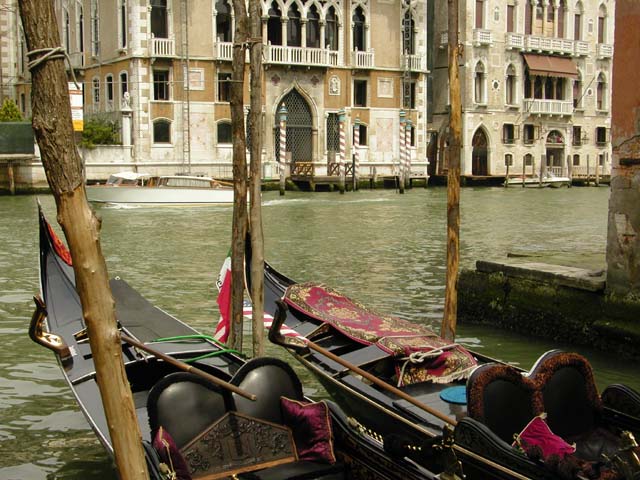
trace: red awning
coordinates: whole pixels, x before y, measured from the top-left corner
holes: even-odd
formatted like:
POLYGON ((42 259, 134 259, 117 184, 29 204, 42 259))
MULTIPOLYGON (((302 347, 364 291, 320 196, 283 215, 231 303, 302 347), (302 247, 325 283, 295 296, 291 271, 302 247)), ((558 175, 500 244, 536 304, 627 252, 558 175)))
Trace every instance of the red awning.
POLYGON ((566 58, 543 55, 527 54, 523 54, 523 55, 528 66, 530 75, 549 76, 571 78, 577 78, 578 74, 577 67, 573 60, 566 58))

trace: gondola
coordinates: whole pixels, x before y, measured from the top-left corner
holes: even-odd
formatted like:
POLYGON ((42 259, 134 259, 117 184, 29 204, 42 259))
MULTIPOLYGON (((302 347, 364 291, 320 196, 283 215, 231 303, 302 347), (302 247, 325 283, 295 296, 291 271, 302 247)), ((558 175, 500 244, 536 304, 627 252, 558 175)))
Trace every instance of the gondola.
MULTIPOLYGON (((148 302, 122 279, 115 277, 110 283, 115 302, 126 372, 132 391, 149 472, 152 479, 218 478, 263 479, 436 479, 430 471, 409 459, 398 459, 386 453, 381 442, 329 401, 313 402, 304 397, 300 381, 290 366, 281 360, 267 357, 248 360, 203 335, 148 302)), ((37 297, 29 332, 34 341, 54 351, 64 376, 88 422, 109 454, 114 454, 96 378, 96 373, 83 321, 69 253, 40 212, 39 220, 41 297, 37 297)))
MULTIPOLYGON (((590 365, 583 356, 556 350, 544 353, 528 372, 456 345, 449 345, 427 330, 373 310, 322 284, 297 283, 265 262, 264 286, 265 314, 274 317, 268 334, 271 341, 283 346, 315 376, 340 406, 392 445, 424 446, 445 430, 453 429, 453 448, 468 479, 524 479, 543 480, 563 478, 640 479, 639 449, 633 437, 640 435, 640 394, 623 384, 610 385, 599 395, 590 365), (554 442, 568 443, 567 450, 544 449, 554 442), (541 439, 533 440, 530 434, 533 429, 542 429, 541 439), (410 353, 420 352, 417 363, 411 363, 410 353), (460 352, 452 359, 444 358, 443 352, 460 352), (289 333, 286 337, 279 332, 283 324, 289 333)), ((419 463, 428 449, 418 449, 415 458, 419 463)), ((248 267, 246 273, 248 287, 252 284, 248 267)))

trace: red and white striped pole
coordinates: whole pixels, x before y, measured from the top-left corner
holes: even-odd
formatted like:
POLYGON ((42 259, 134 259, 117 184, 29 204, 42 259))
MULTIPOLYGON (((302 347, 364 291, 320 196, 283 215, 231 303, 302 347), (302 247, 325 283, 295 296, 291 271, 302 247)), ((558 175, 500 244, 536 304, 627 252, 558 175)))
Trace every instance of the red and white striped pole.
POLYGON ((404 178, 405 168, 406 144, 405 137, 405 122, 406 114, 403 109, 400 111, 399 132, 399 156, 398 175, 399 193, 403 194, 404 192, 405 182, 404 178))
POLYGON ((356 191, 357 187, 359 175, 359 165, 360 157, 359 159, 360 137, 360 121, 358 116, 354 123, 353 145, 354 153, 353 178, 353 190, 356 191))
POLYGON ((411 164, 411 134, 412 122, 410 119, 406 119, 405 126, 405 183, 410 186, 411 164))
POLYGON ((284 103, 278 112, 280 118, 279 135, 279 156, 278 160, 279 174, 279 188, 281 196, 285 195, 285 181, 286 149, 286 132, 287 116, 288 112, 284 103))
POLYGON ((339 190, 341 194, 344 194, 345 188, 345 156, 346 150, 345 129, 346 113, 344 109, 342 109, 338 112, 339 128, 340 155, 339 158, 339 190))

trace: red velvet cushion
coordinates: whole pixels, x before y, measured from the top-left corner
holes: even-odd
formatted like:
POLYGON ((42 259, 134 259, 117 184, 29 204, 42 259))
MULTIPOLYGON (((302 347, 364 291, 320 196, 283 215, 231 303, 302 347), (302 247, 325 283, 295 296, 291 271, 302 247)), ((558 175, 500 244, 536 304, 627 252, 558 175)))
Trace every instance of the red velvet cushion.
POLYGON ((333 450, 333 437, 328 407, 325 402, 306 403, 282 397, 280 398, 284 424, 292 430, 297 453, 300 460, 323 462, 334 464, 336 460, 333 450))
POLYGON ((176 480, 191 480, 191 476, 186 462, 176 445, 170 434, 162 427, 160 427, 155 436, 152 444, 155 450, 157 451, 161 461, 163 463, 172 471, 176 474, 176 480))
POLYGON ((562 459, 568 455, 574 453, 576 449, 575 446, 569 444, 560 437, 552 432, 544 419, 544 414, 535 417, 530 421, 520 434, 516 436, 513 446, 520 446, 529 456, 533 448, 540 451, 541 460, 545 460, 551 456, 556 455, 562 459))

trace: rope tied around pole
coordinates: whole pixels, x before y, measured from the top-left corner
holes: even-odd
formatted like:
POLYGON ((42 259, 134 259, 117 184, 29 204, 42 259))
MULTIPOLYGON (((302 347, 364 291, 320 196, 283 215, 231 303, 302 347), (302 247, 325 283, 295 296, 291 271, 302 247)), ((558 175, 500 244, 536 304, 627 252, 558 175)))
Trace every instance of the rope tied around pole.
POLYGON ((32 71, 41 64, 46 61, 60 58, 65 59, 71 72, 73 81, 76 89, 81 89, 76 80, 75 72, 71 64, 71 60, 66 50, 61 46, 31 50, 27 52, 26 55, 29 59, 27 66, 28 70, 32 71), (37 58, 33 59, 30 58, 35 55, 41 55, 37 58))

